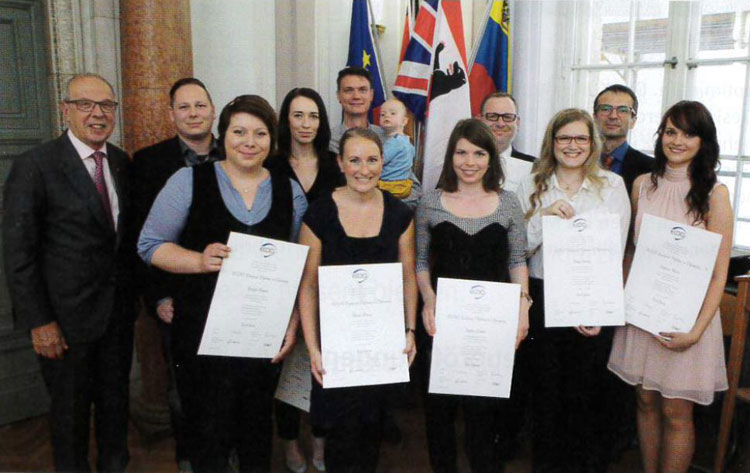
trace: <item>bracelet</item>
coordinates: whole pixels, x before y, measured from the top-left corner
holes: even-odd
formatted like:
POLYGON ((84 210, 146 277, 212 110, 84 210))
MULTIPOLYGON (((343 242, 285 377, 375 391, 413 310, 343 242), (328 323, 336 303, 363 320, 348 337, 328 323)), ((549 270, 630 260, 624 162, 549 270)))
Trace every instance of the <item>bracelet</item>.
POLYGON ((409 332, 416 334, 415 329, 407 327, 405 330, 405 331, 406 334, 411 333, 409 332))
POLYGON ((528 293, 529 292, 521 292, 520 295, 521 298, 526 299, 529 305, 530 308, 533 303, 533 300, 528 293))

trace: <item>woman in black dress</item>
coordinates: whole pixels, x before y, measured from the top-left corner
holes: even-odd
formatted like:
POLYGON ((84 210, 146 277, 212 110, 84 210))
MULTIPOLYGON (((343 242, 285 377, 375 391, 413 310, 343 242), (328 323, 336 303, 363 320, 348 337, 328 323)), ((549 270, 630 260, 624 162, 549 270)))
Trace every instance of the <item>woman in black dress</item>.
MULTIPOLYGON (((265 165, 268 169, 286 175, 300 183, 309 203, 329 194, 337 187, 344 184, 344 178, 336 162, 335 154, 328 150, 331 133, 325 106, 320 96, 315 90, 307 88, 294 88, 287 94, 282 104, 279 116, 278 137, 278 151, 266 161, 265 165)), ((284 440, 285 462, 288 469, 295 473, 304 473, 308 468, 299 442, 300 418, 300 409, 275 399, 275 408, 277 431, 280 438, 284 440)), ((312 425, 312 464, 319 471, 324 471, 324 431, 319 425, 312 425)))
POLYGON ((325 371, 322 365, 318 312, 318 266, 326 265, 392 263, 401 262, 403 271, 404 309, 406 328, 405 351, 411 364, 416 353, 414 338, 417 291, 414 270, 414 227, 411 212, 406 205, 388 193, 379 191, 377 184, 383 167, 382 144, 374 132, 364 129, 350 129, 341 138, 341 153, 338 162, 346 178, 347 185, 314 202, 304 217, 299 242, 310 247, 299 295, 299 305, 305 339, 309 351, 314 379, 311 406, 313 422, 324 427, 326 432, 325 465, 328 472, 374 472, 377 467, 382 427, 382 419, 387 385, 329 389, 323 390, 322 383, 325 371))
MULTIPOLYGON (((435 318, 436 282, 439 277, 514 283, 521 285, 521 299, 516 348, 525 337, 528 330, 528 311, 530 304, 528 293, 528 274, 525 259, 526 233, 523 215, 515 194, 500 188, 503 176, 493 135, 487 126, 475 118, 459 121, 450 136, 438 188, 424 195, 417 209, 417 280, 424 305, 422 316, 425 330, 431 338, 436 332, 435 318)), ((462 406, 465 423, 466 452, 472 472, 499 472, 501 467, 494 453, 494 416, 499 404, 497 399, 481 397, 434 394, 427 394, 425 402, 426 429, 431 467, 436 472, 457 472, 456 437, 454 426, 457 409, 462 406)), ((427 358, 431 352, 432 338, 427 341, 427 358)))

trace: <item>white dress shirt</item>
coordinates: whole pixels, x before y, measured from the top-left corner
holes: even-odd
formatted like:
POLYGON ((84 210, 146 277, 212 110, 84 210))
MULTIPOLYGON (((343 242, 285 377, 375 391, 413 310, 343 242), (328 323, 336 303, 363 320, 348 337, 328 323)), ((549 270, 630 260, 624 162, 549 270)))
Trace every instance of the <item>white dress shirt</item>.
POLYGON ((106 144, 99 150, 95 150, 90 147, 77 138, 69 128, 68 136, 92 179, 95 180, 95 174, 96 164, 92 154, 97 151, 101 151, 105 156, 103 163, 103 172, 111 207, 112 218, 115 226, 116 231, 119 213, 119 203, 115 187, 111 173, 107 157, 107 149, 106 144))

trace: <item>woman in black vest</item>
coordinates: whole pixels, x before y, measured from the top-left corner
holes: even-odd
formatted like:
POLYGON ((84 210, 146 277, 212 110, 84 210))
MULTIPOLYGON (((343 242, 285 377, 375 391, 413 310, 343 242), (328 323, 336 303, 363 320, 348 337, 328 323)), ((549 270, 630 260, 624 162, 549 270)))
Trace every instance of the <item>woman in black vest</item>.
POLYGON ((224 244, 232 231, 294 242, 307 205, 302 188, 286 176, 271 172, 263 167, 263 162, 273 149, 276 130, 276 115, 267 101, 256 95, 242 95, 231 102, 222 110, 219 120, 219 147, 223 160, 180 170, 171 177, 155 201, 140 237, 139 252, 145 261, 171 273, 176 273, 172 345, 178 388, 190 431, 190 460, 195 473, 227 471, 228 453, 233 447, 237 450, 241 471, 270 471, 272 436, 272 402, 277 372, 271 363, 280 361, 293 347, 299 322, 296 313, 290 322, 281 351, 271 360, 210 356, 198 356, 197 352, 222 260, 231 250, 224 244))
POLYGON ((380 191, 377 185, 383 166, 382 143, 372 130, 353 128, 344 133, 341 139, 341 153, 337 160, 346 178, 346 186, 337 189, 330 195, 316 200, 306 215, 300 234, 300 243, 310 247, 299 295, 299 308, 314 378, 311 399, 311 413, 313 422, 326 428, 325 467, 329 473, 347 472, 358 473, 374 472, 377 468, 387 385, 347 387, 323 390, 322 384, 325 373, 322 361, 318 312, 318 270, 319 266, 354 264, 402 263, 404 309, 406 333, 404 343, 410 364, 416 353, 414 342, 417 290, 414 271, 414 226, 411 211, 406 205, 389 193, 380 191))
MULTIPOLYGON (((342 186, 345 182, 337 163, 335 154, 328 150, 331 133, 326 109, 321 97, 314 89, 304 88, 293 88, 286 96, 280 108, 278 130, 278 151, 266 161, 265 166, 272 171, 278 171, 292 178, 302 186, 309 204, 321 197, 329 195, 337 187, 342 186)), ((274 404, 278 436, 284 440, 285 460, 287 468, 293 473, 303 473, 307 471, 307 465, 299 443, 300 419, 300 409, 276 399, 274 404)), ((319 425, 312 425, 312 464, 319 471, 324 471, 324 431, 319 425)))

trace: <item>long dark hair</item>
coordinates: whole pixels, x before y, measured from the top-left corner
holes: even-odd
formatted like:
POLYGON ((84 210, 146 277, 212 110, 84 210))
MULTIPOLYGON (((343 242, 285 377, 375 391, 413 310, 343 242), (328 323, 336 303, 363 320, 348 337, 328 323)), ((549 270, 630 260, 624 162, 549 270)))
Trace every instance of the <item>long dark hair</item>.
POLYGON ((278 153, 288 158, 291 153, 291 132, 289 124, 289 113, 292 101, 296 98, 301 96, 314 101, 318 109, 319 119, 319 125, 316 136, 313 141, 313 147, 318 159, 328 159, 328 148, 331 136, 331 132, 326 109, 321 96, 313 89, 301 87, 292 89, 284 99, 279 113, 278 130, 278 153))
POLYGON ((710 193, 717 181, 716 169, 719 163, 719 155, 720 149, 715 124, 711 114, 703 104, 697 101, 680 101, 667 110, 662 119, 657 131, 657 136, 654 153, 655 157, 655 166, 651 176, 651 182, 656 189, 658 183, 657 178, 664 176, 667 164, 667 160, 663 150, 663 136, 669 119, 675 127, 684 132, 701 138, 701 144, 700 148, 689 164, 688 171, 691 187, 685 199, 690 213, 695 217, 694 223, 704 222, 708 216, 710 193))
POLYGON ((467 140, 474 145, 485 150, 489 156, 489 163, 488 168, 482 179, 483 190, 488 191, 500 192, 501 184, 504 180, 504 175, 500 163, 495 138, 488 126, 478 119, 470 118, 458 121, 451 134, 447 146, 442 170, 437 187, 446 192, 456 192, 458 188, 458 178, 453 167, 453 157, 458 141, 463 138, 467 140))

